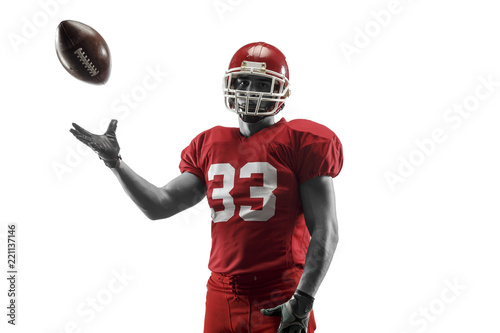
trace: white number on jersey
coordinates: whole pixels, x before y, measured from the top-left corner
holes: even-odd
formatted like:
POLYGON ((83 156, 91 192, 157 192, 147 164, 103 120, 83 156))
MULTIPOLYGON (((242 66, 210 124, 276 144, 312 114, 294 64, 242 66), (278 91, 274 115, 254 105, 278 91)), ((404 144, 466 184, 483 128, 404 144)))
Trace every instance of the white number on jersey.
POLYGON ((226 222, 233 216, 235 211, 235 207, 233 199, 229 193, 234 187, 235 169, 228 163, 220 163, 211 165, 208 172, 208 177, 209 181, 213 180, 215 175, 223 175, 223 188, 214 188, 212 194, 212 199, 222 199, 225 209, 222 211, 215 212, 212 207, 211 212, 213 222, 226 222))
MULTIPOLYGON (((272 192, 277 188, 277 169, 267 162, 249 162, 242 167, 240 171, 240 178, 250 178, 252 174, 263 174, 263 186, 250 186, 250 198, 262 198, 263 202, 263 206, 261 210, 252 210, 250 206, 241 206, 239 216, 246 221, 266 221, 275 215, 276 197, 272 192)), ((226 222, 234 215, 235 211, 234 201, 229 192, 234 188, 235 180, 235 169, 228 163, 221 163, 211 165, 208 172, 209 181, 213 180, 216 175, 223 175, 223 188, 214 188, 212 194, 212 199, 223 199, 224 210, 215 212, 213 208, 211 209, 213 222, 226 222)))

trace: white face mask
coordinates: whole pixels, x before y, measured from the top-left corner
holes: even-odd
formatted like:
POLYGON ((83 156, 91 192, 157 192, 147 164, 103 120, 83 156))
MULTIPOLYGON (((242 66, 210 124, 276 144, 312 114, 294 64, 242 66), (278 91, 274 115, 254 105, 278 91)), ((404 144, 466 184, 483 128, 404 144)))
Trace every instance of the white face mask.
POLYGON ((288 79, 282 74, 267 70, 264 63, 244 61, 241 67, 229 69, 225 74, 223 80, 223 90, 226 108, 239 114, 246 115, 254 115, 265 116, 277 114, 283 108, 284 102, 290 94, 288 79), (248 81, 247 83, 253 85, 253 87, 247 87, 241 85, 241 81, 248 81))

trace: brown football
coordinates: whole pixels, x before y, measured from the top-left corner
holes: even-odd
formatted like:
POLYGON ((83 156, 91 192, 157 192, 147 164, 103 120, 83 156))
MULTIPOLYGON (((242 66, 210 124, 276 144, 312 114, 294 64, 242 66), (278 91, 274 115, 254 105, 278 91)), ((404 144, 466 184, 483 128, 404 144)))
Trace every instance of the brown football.
POLYGON ((109 79, 111 68, 111 58, 109 48, 102 36, 95 30, 87 25, 76 21, 66 20, 61 22, 57 28, 56 33, 55 47, 57 55, 63 67, 72 75, 76 78, 85 82, 95 84, 105 84, 109 79))

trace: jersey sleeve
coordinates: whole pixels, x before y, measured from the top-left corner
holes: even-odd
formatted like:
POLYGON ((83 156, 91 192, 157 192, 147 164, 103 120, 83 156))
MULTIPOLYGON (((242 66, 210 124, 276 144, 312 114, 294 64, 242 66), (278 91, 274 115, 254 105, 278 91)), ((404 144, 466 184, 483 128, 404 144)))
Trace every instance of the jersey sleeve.
POLYGON ((335 134, 331 131, 331 136, 327 138, 323 137, 317 138, 311 142, 308 139, 308 144, 301 146, 297 155, 297 176, 300 183, 318 176, 328 176, 335 177, 340 173, 343 163, 343 150, 341 142, 335 134))
POLYGON ((181 152, 181 161, 179 165, 179 170, 180 168, 181 173, 188 172, 192 173, 199 178, 202 183, 206 184, 203 170, 200 166, 201 164, 199 160, 200 153, 199 148, 200 150, 200 145, 198 141, 198 137, 193 139, 189 145, 181 152))

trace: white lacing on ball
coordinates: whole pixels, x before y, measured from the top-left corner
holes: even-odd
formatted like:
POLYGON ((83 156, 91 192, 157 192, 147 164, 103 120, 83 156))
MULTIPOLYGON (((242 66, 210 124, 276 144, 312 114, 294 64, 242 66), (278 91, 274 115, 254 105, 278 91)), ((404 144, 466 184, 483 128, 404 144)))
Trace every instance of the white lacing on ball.
POLYGON ((82 49, 81 47, 74 52, 85 67, 89 73, 92 77, 98 74, 99 72, 82 49))

